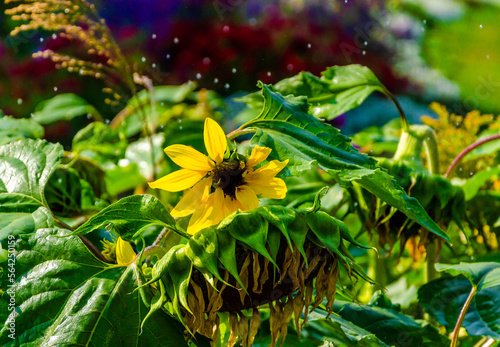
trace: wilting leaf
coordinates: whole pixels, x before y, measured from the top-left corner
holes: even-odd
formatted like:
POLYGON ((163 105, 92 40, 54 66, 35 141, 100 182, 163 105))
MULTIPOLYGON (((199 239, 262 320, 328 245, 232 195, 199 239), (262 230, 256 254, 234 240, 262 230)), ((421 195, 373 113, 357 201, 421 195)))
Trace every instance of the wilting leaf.
POLYGON ((102 262, 93 256, 77 236, 68 236, 69 232, 65 230, 49 229, 41 229, 22 240, 17 245, 16 273, 17 277, 11 290, 15 292, 17 315, 15 319, 16 331, 14 340, 9 337, 8 311, 9 293, 5 292, 0 302, 2 327, 0 331, 0 344, 4 346, 29 345, 37 346, 54 345, 144 346, 187 346, 177 321, 164 314, 157 313, 140 329, 141 323, 148 311, 140 297, 139 291, 134 291, 140 281, 141 271, 134 262, 129 267, 116 267, 102 262))

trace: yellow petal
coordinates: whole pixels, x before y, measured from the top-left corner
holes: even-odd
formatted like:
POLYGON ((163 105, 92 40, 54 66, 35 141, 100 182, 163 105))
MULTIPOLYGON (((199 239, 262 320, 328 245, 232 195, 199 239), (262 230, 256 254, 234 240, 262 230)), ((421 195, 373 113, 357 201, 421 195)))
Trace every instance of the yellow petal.
POLYGON ((185 169, 181 169, 165 176, 153 182, 148 183, 151 188, 158 189, 162 189, 171 192, 175 192, 184 190, 190 188, 206 175, 206 172, 198 171, 194 171, 185 169))
POLYGON ((250 210, 259 207, 259 201, 255 192, 248 186, 243 185, 237 188, 235 192, 236 198, 239 202, 241 205, 243 209, 241 210, 250 210))
POLYGON ((252 167, 258 164, 264 160, 268 157, 272 150, 270 148, 258 146, 255 146, 252 150, 251 154, 246 164, 247 167, 252 167))
POLYGON ((197 171, 203 171, 207 172, 213 169, 215 165, 213 161, 205 155, 191 147, 183 145, 171 145, 164 150, 169 157, 173 161, 182 168, 197 171))
POLYGON ((189 224, 187 229, 187 233, 191 234, 195 234, 199 231, 212 225, 209 218, 213 211, 214 205, 214 192, 207 197, 200 203, 200 207, 195 211, 190 219, 189 224))
POLYGON ((204 142, 208 153, 213 160, 217 163, 221 163, 225 152, 227 147, 227 142, 226 137, 224 132, 217 122, 209 118, 206 117, 204 127, 204 142))
POLYGON ((118 265, 126 266, 134 260, 136 256, 136 254, 133 249, 129 242, 125 241, 120 237, 119 236, 116 242, 116 260, 118 265))
POLYGON ((225 217, 229 216, 230 215, 234 212, 238 210, 243 210, 243 208, 237 199, 233 199, 229 196, 225 196, 224 199, 224 205, 225 217))
POLYGON ((282 199, 286 196, 287 190, 286 184, 282 179, 278 178, 267 179, 267 180, 247 182, 250 187, 256 194, 266 198, 277 199, 282 199))
POLYGON ((211 194, 200 204, 200 208, 196 210, 190 220, 187 231, 190 234, 194 234, 201 230, 210 226, 218 224, 225 216, 224 209, 224 196, 223 192, 221 188, 217 188, 215 192, 211 194))
POLYGON ((245 177, 245 181, 249 182, 250 181, 261 181, 270 179, 274 177, 278 173, 287 165, 289 160, 288 159, 282 162, 274 160, 252 172, 249 172, 245 177))
POLYGON ((170 212, 173 217, 182 217, 187 216, 193 213, 199 207, 202 200, 209 195, 210 188, 212 184, 212 178, 206 178, 199 182, 188 192, 184 195, 172 211, 170 212))

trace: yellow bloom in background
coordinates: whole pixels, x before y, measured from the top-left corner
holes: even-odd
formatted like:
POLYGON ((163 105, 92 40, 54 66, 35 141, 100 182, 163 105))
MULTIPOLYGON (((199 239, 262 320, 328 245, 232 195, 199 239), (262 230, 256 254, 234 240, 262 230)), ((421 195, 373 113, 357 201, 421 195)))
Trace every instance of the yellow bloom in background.
POLYGON ((124 240, 120 237, 119 236, 116 242, 116 258, 117 264, 122 266, 126 266, 132 262, 135 259, 136 255, 130 243, 124 240))
POLYGON ((223 219, 238 209, 243 211, 253 209, 259 206, 257 195, 268 198, 282 199, 286 196, 287 188, 285 183, 282 179, 274 177, 287 165, 288 160, 284 161, 273 160, 259 168, 254 170, 254 166, 267 159, 272 150, 265 147, 255 146, 247 160, 234 152, 225 158, 227 147, 227 139, 221 127, 213 119, 206 118, 204 128, 204 143, 209 156, 203 154, 191 147, 183 145, 172 145, 166 148, 165 152, 181 169, 150 183, 150 187, 175 192, 191 188, 182 198, 171 212, 172 217, 184 217, 192 214, 187 232, 193 234, 207 227, 217 224, 223 219))

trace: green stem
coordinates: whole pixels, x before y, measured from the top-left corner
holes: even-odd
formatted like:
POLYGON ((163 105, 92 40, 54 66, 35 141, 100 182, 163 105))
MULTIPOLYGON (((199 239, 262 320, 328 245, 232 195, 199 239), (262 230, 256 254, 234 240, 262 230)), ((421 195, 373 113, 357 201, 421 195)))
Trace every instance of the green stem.
POLYGON ((395 105, 400 115, 401 120, 402 124, 402 129, 407 132, 408 132, 409 126, 406 116, 400 104, 397 100, 392 93, 390 93, 385 87, 383 93, 384 94, 395 104, 395 105))
POLYGON ((459 331, 464 319, 468 309, 471 303, 477 292, 477 287, 473 285, 468 297, 460 313, 453 332, 453 335, 450 347, 456 347, 458 342, 459 331))
POLYGON ((249 127, 251 128, 243 128, 245 129, 239 128, 228 134, 227 133, 227 138, 230 140, 232 140, 240 136, 248 134, 256 133, 257 132, 257 128, 253 128, 249 127))
POLYGON ((427 283, 433 280, 437 277, 437 272, 435 268, 436 254, 436 240, 428 245, 426 250, 427 252, 427 257, 425 262, 424 273, 424 282, 427 283))

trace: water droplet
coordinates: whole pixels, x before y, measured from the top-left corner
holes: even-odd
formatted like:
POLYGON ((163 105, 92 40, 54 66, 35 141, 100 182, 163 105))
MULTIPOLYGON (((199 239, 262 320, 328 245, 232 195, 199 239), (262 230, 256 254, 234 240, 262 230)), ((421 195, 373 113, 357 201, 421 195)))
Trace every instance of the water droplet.
POLYGON ((96 73, 95 74, 95 78, 100 78, 101 76, 102 75, 98 72, 96 73))
POLYGON ((42 38, 40 38, 40 42, 43 42, 45 40, 42 38))
POLYGON ((151 65, 154 70, 156 67, 156 63, 154 63, 151 65))
POLYGON ((271 76, 271 72, 269 72, 271 71, 267 72, 267 76, 270 77, 271 76))
POLYGON ((105 121, 105 124, 109 124, 110 122, 109 118, 108 120, 107 118, 105 121))
POLYGON ((53 38, 51 39, 56 39, 57 37, 58 36, 54 33, 54 35, 53 33, 51 37, 53 38))
POLYGON ((80 69, 79 72, 80 75, 82 75, 86 72, 82 69, 80 69))
POLYGON ((141 59, 142 62, 145 62, 146 60, 145 56, 144 58, 143 56, 141 59))
POLYGON ((18 98, 17 101, 18 105, 21 105, 23 102, 24 101, 20 98, 18 98))
POLYGON ((230 88, 230 84, 228 83, 226 83, 224 87, 225 89, 229 89, 230 88))
POLYGON ((367 46, 368 42, 366 40, 364 43, 364 46, 367 46))
POLYGON ((358 202, 354 202, 354 206, 357 207, 358 206, 358 202))
POLYGON ((224 26, 223 29, 224 34, 225 33, 229 33, 230 31, 230 30, 229 26, 224 26))
POLYGON ((461 166, 459 169, 460 173, 463 169, 461 166))
POLYGON ((32 113, 31 112, 30 117, 34 117, 34 113, 32 113))
POLYGON ((203 64, 205 65, 209 65, 211 63, 211 59, 209 57, 205 57, 203 60, 203 64))
POLYGON ((373 151, 373 149, 370 149, 370 153, 374 152, 373 151))
POLYGON ((159 128, 162 129, 164 128, 164 125, 160 125, 159 128))
POLYGON ((483 26, 481 25, 479 25, 479 28, 483 28, 483 26))
POLYGON ((170 59, 171 55, 170 57, 170 54, 167 54, 166 57, 166 59, 170 59))
POLYGON ((362 53, 363 56, 366 55, 366 51, 363 50, 362 53))
POLYGON ((217 83, 219 82, 218 78, 214 78, 214 83, 218 84, 217 83))
POLYGON ((237 72, 237 69, 235 68, 233 68, 232 71, 233 74, 237 72))
POLYGON ((156 39, 157 37, 157 35, 156 34, 152 34, 152 39, 156 39))
POLYGON ((425 23, 426 25, 426 20, 425 19, 422 21, 424 25, 425 23))
POLYGON ((54 86, 53 90, 56 92, 57 92, 58 88, 57 86, 54 86))
POLYGON ((178 123, 181 123, 183 121, 180 119, 178 119, 178 123))
POLYGON ((60 183, 62 183, 62 178, 58 178, 57 182, 60 183))
POLYGON ((179 40, 176 36, 176 38, 174 38, 173 42, 176 44, 180 43, 179 42, 179 40))
POLYGON ((87 119, 91 119, 92 117, 92 116, 89 112, 86 116, 87 119))
POLYGON ((250 18, 249 21, 249 25, 251 26, 255 26, 257 24, 257 20, 254 18, 250 18))
POLYGON ((337 82, 338 84, 338 79, 336 78, 335 78, 331 81, 336 84, 337 82))
POLYGON ((345 0, 346 5, 348 1, 349 0, 345 0))
POLYGON ((196 76, 197 79, 201 79, 201 77, 202 77, 200 73, 197 73, 196 76))
POLYGON ((308 43, 307 47, 310 48, 312 47, 311 43, 308 43))
POLYGON ((470 172, 469 175, 472 176, 473 174, 473 172, 470 172))
POLYGON ((486 55, 486 58, 489 59, 489 55, 486 55))
POLYGON ((289 71, 293 71, 294 67, 293 64, 288 64, 287 67, 288 72, 289 71))
POLYGON ((179 130, 182 130, 183 128, 183 126, 179 126, 179 130))
POLYGON ((69 13, 70 12, 69 8, 67 8, 63 11, 66 13, 69 13))

